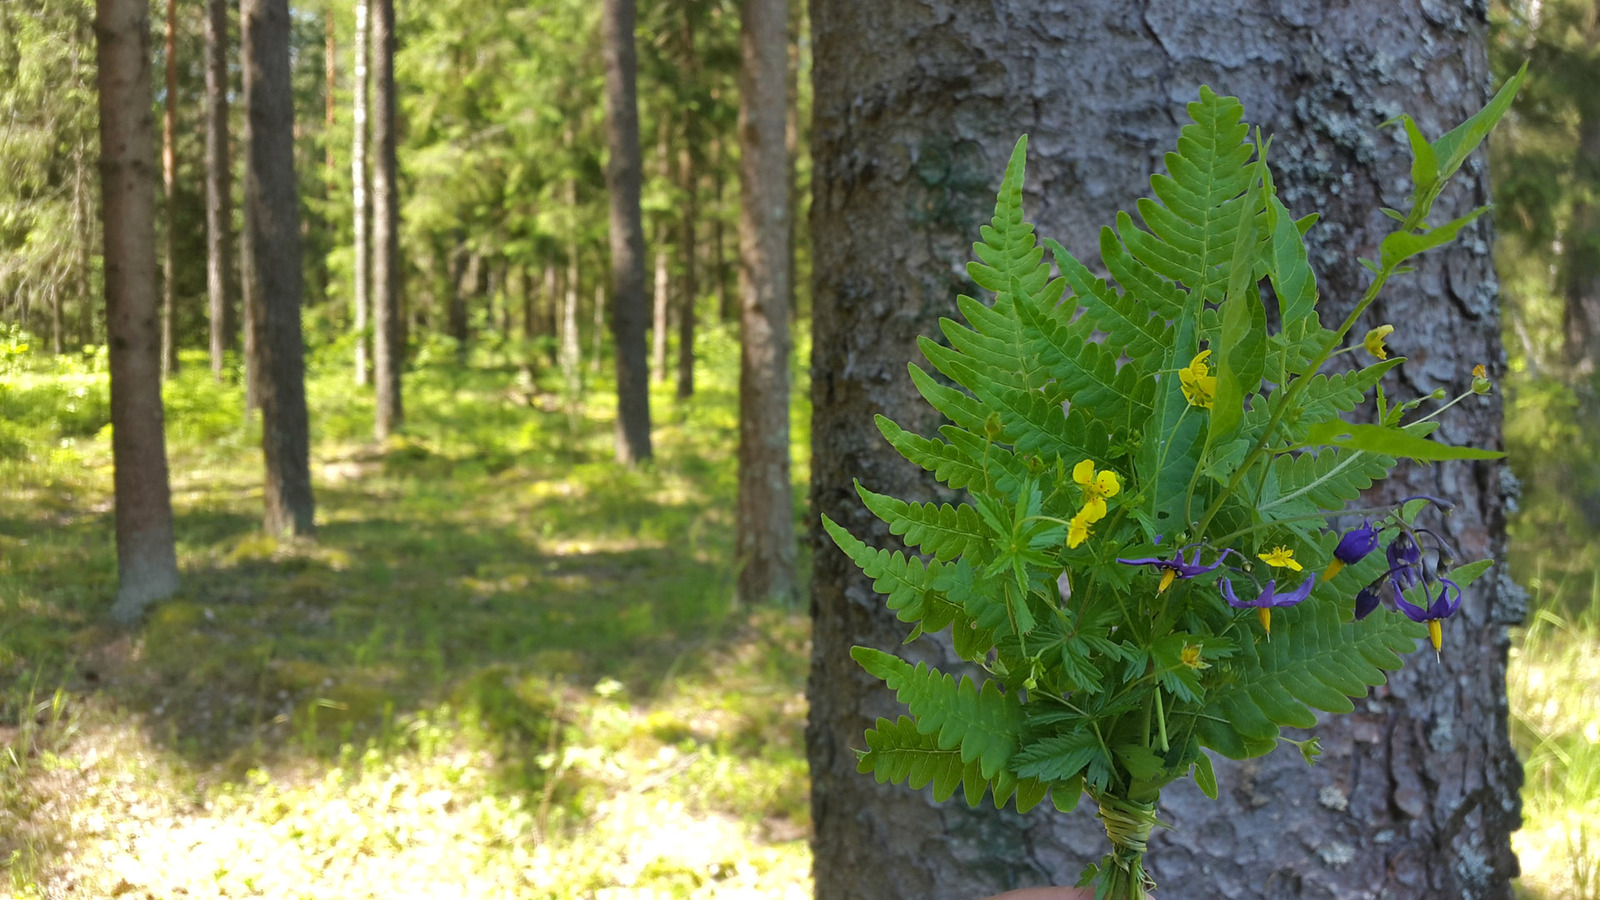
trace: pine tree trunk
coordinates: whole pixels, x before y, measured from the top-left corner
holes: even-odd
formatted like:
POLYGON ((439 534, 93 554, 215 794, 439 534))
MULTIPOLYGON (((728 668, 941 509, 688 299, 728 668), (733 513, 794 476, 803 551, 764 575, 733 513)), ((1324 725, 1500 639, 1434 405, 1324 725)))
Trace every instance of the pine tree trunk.
POLYGON ((576 431, 579 421, 582 396, 581 349, 578 327, 579 270, 577 246, 569 247, 569 262, 565 280, 561 309, 559 359, 559 366, 562 374, 566 405, 571 428, 576 431))
POLYGON ((548 265, 544 268, 543 279, 542 301, 539 314, 544 323, 544 333, 552 337, 546 346, 547 361, 552 365, 557 364, 559 330, 558 315, 559 305, 561 272, 558 266, 548 265))
POLYGON ((252 303, 250 319, 263 429, 265 528, 270 534, 310 535, 314 529, 314 505, 309 469, 309 445, 301 324, 303 286, 299 208, 294 160, 292 95, 289 52, 290 19, 287 0, 241 0, 242 67, 244 80, 246 166, 244 176, 245 246, 252 303))
MULTIPOLYGON (((851 479, 892 496, 949 499, 877 436, 870 417, 881 412, 913 432, 932 434, 940 423, 905 374, 919 335, 936 336, 958 293, 978 294, 963 269, 1017 135, 1031 134, 1026 206, 1031 221, 1086 260, 1097 260, 1099 228, 1150 191, 1148 177, 1175 142, 1183 105, 1204 84, 1241 97, 1249 120, 1277 133, 1270 156, 1281 195, 1295 213, 1324 212, 1310 237, 1328 322, 1349 309, 1368 277, 1357 264, 1394 225, 1378 209, 1405 203, 1408 150, 1378 125, 1401 109, 1416 114, 1425 131, 1437 135, 1477 110, 1489 95, 1483 14, 1411 0, 1259 12, 1212 0, 1157 0, 1137 7, 1109 0, 1076 3, 1069 17, 1053 5, 1015 1, 933 7, 910 0, 814 0, 811 21, 815 40, 812 514, 826 514, 881 548, 900 546, 855 497, 851 479)), ((1521 770, 1508 742, 1504 676, 1508 627, 1525 609, 1508 580, 1474 584, 1449 633, 1442 663, 1421 654, 1347 716, 1332 717, 1316 729, 1326 755, 1310 770, 1292 748, 1243 764, 1217 764, 1222 797, 1210 802, 1191 786, 1165 790, 1160 815, 1176 828, 1156 831, 1147 861, 1165 893, 1184 898, 1509 897, 1521 770)), ((818 898, 973 898, 1026 884, 1073 884, 1082 866, 1105 851, 1105 834, 1086 807, 1073 815, 976 811, 859 775, 852 751, 875 716, 903 712, 893 696, 848 658, 853 643, 895 649, 907 634, 854 566, 821 537, 813 561, 814 628, 809 739, 818 898)), ((1471 365, 1502 360, 1489 226, 1482 220, 1453 248, 1427 256, 1379 302, 1371 322, 1400 324, 1401 388, 1407 395, 1466 388, 1471 365)), ((1407 471, 1383 496, 1425 492, 1456 501, 1449 530, 1466 557, 1503 556, 1506 472, 1498 463, 1457 463, 1407 471)), ((1454 408, 1443 430, 1448 443, 1488 447, 1501 445, 1499 399, 1487 396, 1454 408)), ((1440 222, 1489 201, 1481 151, 1441 202, 1440 222)), ((911 652, 958 671, 947 644, 923 637, 911 652)))
POLYGON ((373 336, 374 380, 376 395, 375 437, 383 441, 403 427, 402 374, 407 339, 401 297, 398 244, 399 226, 395 79, 394 74, 395 30, 394 0, 370 0, 371 86, 372 185, 371 300, 373 336))
POLYGON ((162 158, 165 230, 164 235, 164 260, 161 329, 162 377, 169 377, 177 372, 175 285, 176 261, 176 112, 177 88, 176 35, 176 0, 167 0, 165 26, 164 54, 166 85, 164 104, 162 158))
POLYGON ((352 151, 351 158, 353 237, 353 328, 356 338, 354 362, 356 384, 362 387, 371 383, 369 352, 371 341, 369 333, 371 242, 368 231, 371 217, 371 203, 368 191, 368 121, 370 36, 369 31, 370 0, 355 0, 354 69, 352 91, 352 151))
POLYGON ((205 138, 208 307, 211 367, 214 379, 222 380, 228 351, 233 349, 238 326, 236 310, 230 293, 232 208, 228 120, 228 0, 206 0, 205 41, 205 138))
POLYGON ((596 283, 595 288, 594 300, 592 309, 593 317, 591 337, 590 371, 594 374, 598 374, 601 367, 603 330, 605 326, 605 315, 606 295, 604 283, 596 283))
POLYGON ((77 258, 74 269, 76 282, 75 289, 78 305, 77 337, 80 345, 94 344, 94 324, 92 288, 92 266, 93 234, 90 219, 90 192, 87 186, 89 178, 85 149, 81 140, 74 149, 74 199, 73 206, 75 246, 77 258))
POLYGON ((330 1, 325 10, 324 17, 324 116, 322 137, 324 148, 324 199, 330 202, 333 198, 336 185, 334 147, 332 138, 336 119, 337 69, 337 51, 334 6, 330 1))
POLYGON ((649 390, 645 353, 646 307, 644 277, 645 252, 640 203, 642 173, 636 87, 635 0, 602 0, 602 39, 605 73, 605 116, 610 155, 605 176, 611 205, 609 214, 613 309, 612 324, 615 347, 617 380, 616 459, 626 464, 636 464, 652 457, 649 390))
POLYGON ((739 470, 736 527, 740 567, 736 592, 740 604, 792 601, 797 588, 789 446, 789 371, 790 345, 786 256, 790 221, 786 175, 787 157, 785 131, 788 4, 782 0, 744 0, 741 17, 740 109, 739 113, 741 201, 739 222, 741 333, 739 470))
POLYGON ((712 154, 713 192, 715 212, 712 218, 712 275, 714 279, 719 320, 725 323, 734 321, 737 317, 736 305, 727 287, 726 257, 724 250, 724 159, 721 136, 714 136, 712 140, 712 154))
POLYGON ((96 20, 104 275, 109 352, 118 590, 110 616, 121 623, 135 621, 150 603, 169 597, 178 587, 161 395, 155 224, 155 138, 152 118, 149 13, 148 0, 98 0, 96 20))
MULTIPOLYGON (((696 309, 699 288, 697 280, 697 238, 699 173, 694 163, 693 148, 700 136, 697 127, 698 117, 690 104, 684 103, 682 115, 683 143, 678 155, 680 184, 684 197, 683 214, 680 225, 680 251, 683 269, 678 317, 679 350, 675 395, 679 400, 691 397, 694 392, 696 309)), ((692 87, 698 82, 698 58, 691 10, 686 6, 683 10, 681 34, 682 50, 686 70, 685 79, 692 87)))
POLYGON ((668 258, 659 228, 658 230, 654 267, 653 313, 651 335, 652 344, 651 371, 652 381, 659 383, 665 381, 668 362, 668 349, 667 334, 669 329, 668 316, 670 289, 668 258))

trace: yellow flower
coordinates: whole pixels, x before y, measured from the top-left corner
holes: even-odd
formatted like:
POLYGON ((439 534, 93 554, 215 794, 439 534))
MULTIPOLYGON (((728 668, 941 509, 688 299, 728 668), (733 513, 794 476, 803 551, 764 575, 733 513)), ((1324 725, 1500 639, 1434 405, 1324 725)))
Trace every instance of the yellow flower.
POLYGON ((1207 361, 1211 351, 1208 349, 1197 354, 1191 361, 1189 366, 1179 369, 1180 388, 1190 405, 1208 409, 1212 407, 1216 393, 1217 379, 1211 372, 1207 361))
POLYGON ((1476 364, 1471 371, 1474 378, 1487 378, 1486 367, 1482 364, 1476 364))
POLYGON ((1492 383, 1488 378, 1485 366, 1481 364, 1473 366, 1472 375, 1471 390, 1476 394, 1482 395, 1489 393, 1492 389, 1492 383))
POLYGON ((1093 460, 1084 459, 1074 467, 1073 474, 1074 481, 1083 488, 1084 504, 1078 516, 1085 518, 1085 522, 1090 524, 1104 518, 1107 512, 1106 498, 1116 496, 1121 490, 1120 480, 1116 473, 1110 470, 1096 472, 1093 460))
POLYGON ((1067 548, 1076 548, 1090 536, 1090 527, 1096 519, 1088 518, 1089 509, 1085 508, 1070 520, 1067 538, 1067 548))
POLYGON ((1303 570, 1303 566, 1295 560, 1292 549, 1285 546, 1279 546, 1268 552, 1259 554, 1259 558, 1272 567, 1285 568, 1298 572, 1303 570))
POLYGON ((1394 331, 1394 326, 1385 324, 1374 328, 1368 331, 1363 339, 1363 345, 1367 352, 1380 361, 1386 360, 1388 356, 1384 341, 1387 336, 1394 331))
POLYGON ((1210 668, 1209 664, 1204 662, 1201 657, 1202 646, 1193 644, 1185 644, 1181 652, 1181 661, 1185 665, 1196 670, 1210 668))

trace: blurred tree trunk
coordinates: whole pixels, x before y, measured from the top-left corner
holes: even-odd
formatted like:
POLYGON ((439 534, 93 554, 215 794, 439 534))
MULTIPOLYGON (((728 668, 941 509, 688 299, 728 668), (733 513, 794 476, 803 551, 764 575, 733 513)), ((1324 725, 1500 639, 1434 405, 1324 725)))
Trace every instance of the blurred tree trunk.
MULTIPOLYGON (((1586 195, 1575 202, 1566 242, 1568 248, 1566 261, 1565 352, 1568 363, 1582 382, 1592 379, 1600 372, 1600 203, 1586 195)), ((1575 182, 1591 188, 1600 185, 1600 97, 1580 101, 1581 114, 1578 129, 1578 144, 1574 167, 1575 182)))
POLYGON ((226 353, 233 348, 237 331, 236 310, 229 290, 232 217, 231 179, 228 125, 228 0, 206 0, 205 41, 205 137, 208 312, 211 366, 214 378, 223 379, 226 353))
MULTIPOLYGON (((814 0, 811 21, 815 43, 812 514, 826 514, 879 548, 901 546, 856 498, 851 481, 900 498, 950 499, 878 437, 871 416, 881 412, 912 431, 930 435, 941 423, 905 374, 919 335, 936 336, 958 293, 982 296, 963 274, 980 223, 987 221, 1007 155, 1019 133, 1031 134, 1025 203, 1030 221, 1094 265, 1100 227, 1150 191, 1148 177, 1175 143, 1183 107, 1203 83, 1242 98, 1248 119, 1276 132, 1272 158, 1281 195, 1296 214, 1324 213, 1309 237, 1329 322, 1348 311, 1370 277, 1356 263, 1393 227, 1379 207, 1405 205, 1410 155, 1378 124, 1404 108, 1435 136, 1478 110, 1489 94, 1483 13, 1413 0, 1356 2, 1330 12, 1315 3, 1277 12, 1213 0, 1079 1, 1067 17, 1055 5, 1021 0, 933 7, 910 0, 814 0)), ((1520 768, 1508 742, 1504 677, 1508 626, 1525 610, 1510 583, 1487 578, 1469 590, 1441 663, 1420 654, 1350 714, 1316 728, 1326 755, 1309 771, 1292 747, 1244 764, 1217 763, 1221 799, 1208 801, 1190 783, 1165 790, 1160 816, 1177 827, 1154 834, 1147 863, 1165 891, 1184 898, 1391 897, 1509 898, 1517 868, 1508 837, 1519 821, 1520 768)), ((1023 885, 1072 883, 1107 842, 1087 803, 1073 815, 973 810, 859 775, 852 752, 875 717, 904 711, 892 695, 848 658, 852 644, 895 649, 907 633, 860 573, 818 530, 812 581, 814 624, 808 731, 818 898, 972 898, 1023 885)), ((1481 219, 1458 245, 1420 259, 1418 269, 1378 301, 1371 323, 1405 323, 1393 344, 1412 359, 1394 375, 1406 396, 1466 389, 1472 364, 1502 360, 1489 225, 1481 219)), ((1467 558, 1504 555, 1504 484, 1500 464, 1470 463, 1405 469, 1384 496, 1424 492, 1456 501, 1448 530, 1467 558)), ((1500 447, 1500 398, 1485 396, 1455 407, 1442 429, 1451 444, 1500 447)), ((1439 203, 1440 222, 1489 201, 1481 151, 1439 203)), ((911 651, 954 672, 960 667, 944 640, 921 638, 911 651)))
POLYGON ((669 328, 668 317, 670 286, 668 259, 664 237, 664 228, 657 226, 653 287, 653 310, 651 336, 651 380, 658 383, 665 381, 668 361, 667 333, 669 328))
POLYGON ((597 282, 595 286, 594 302, 592 307, 593 319, 593 326, 591 334, 590 372, 598 375, 601 365, 602 347, 605 322, 606 290, 603 282, 597 282))
POLYGON ((481 260, 480 256, 460 248, 457 252, 466 258, 459 270, 459 276, 451 293, 447 319, 450 337, 454 340, 456 347, 456 359, 458 364, 465 364, 470 339, 468 317, 468 299, 477 294, 479 285, 481 260))
POLYGON ((80 345, 94 344, 94 324, 91 274, 92 270, 93 236, 90 207, 89 175, 85 148, 81 139, 74 149, 74 197, 73 206, 75 247, 77 255, 75 268, 76 294, 79 303, 77 333, 80 345))
POLYGON ((176 109, 177 89, 176 0, 167 0, 166 8, 164 49, 165 81, 162 157, 165 232, 161 331, 162 374, 164 378, 176 374, 177 368, 175 289, 177 224, 176 219, 176 109))
POLYGON ((241 0, 242 67, 244 79, 246 165, 244 179, 244 212, 248 224, 245 248, 253 301, 249 326, 252 333, 263 427, 265 528, 271 534, 310 535, 314 529, 314 507, 308 457, 309 447, 301 323, 303 285, 299 205, 294 159, 288 0, 241 0))
POLYGON ((575 431, 578 425, 582 395, 581 346, 578 331, 578 293, 580 285, 578 249, 574 243, 569 249, 568 267, 565 279, 561 308, 559 362, 564 388, 564 398, 569 420, 569 426, 575 431))
POLYGON ((369 332, 371 241, 368 233, 371 211, 368 189, 368 121, 370 36, 369 32, 370 0, 355 0, 354 68, 352 90, 352 153, 351 158, 353 241, 353 328, 356 338, 354 363, 356 384, 363 387, 371 382, 369 355, 370 338, 369 332))
POLYGON ((737 591, 740 603, 790 602, 797 588, 789 450, 789 361, 788 298, 786 256, 791 219, 788 205, 786 127, 787 3, 782 0, 744 0, 741 16, 740 108, 739 113, 741 202, 739 223, 741 328, 740 430, 737 519, 739 573, 737 591))
POLYGON ((615 341, 618 404, 616 443, 616 459, 629 465, 651 458, 649 388, 644 336, 646 317, 644 278, 645 253, 640 204, 642 171, 636 89, 635 8, 634 0, 603 0, 601 32, 605 71, 605 116, 610 155, 605 176, 610 200, 610 246, 614 305, 612 324, 615 341))
MULTIPOLYGON (((697 252, 696 231, 699 212, 698 199, 698 172, 694 162, 694 149, 699 135, 697 126, 698 118, 691 102, 683 102, 681 115, 683 142, 678 155, 680 189, 684 192, 684 204, 680 227, 680 252, 683 268, 678 318, 679 350, 675 396, 686 400, 694 394, 696 306, 698 292, 696 256, 697 252)), ((698 89, 698 56, 696 52, 693 12, 687 4, 682 11, 681 39, 686 81, 693 92, 698 89)))
POLYGON ((104 276, 109 352, 118 588, 110 616, 121 623, 135 621, 150 603, 169 597, 178 587, 161 395, 155 223, 155 151, 151 104, 151 68, 148 0, 98 0, 96 21, 104 276))
POLYGON ((397 100, 394 74, 395 28, 394 0, 370 0, 370 63, 373 67, 371 83, 372 194, 371 294, 374 370, 376 397, 375 437, 383 441, 403 427, 402 375, 407 339, 401 293, 399 249, 399 212, 396 117, 397 100))
POLYGON ((334 4, 329 2, 324 10, 324 128, 322 136, 324 148, 324 200, 331 201, 336 188, 334 147, 332 137, 336 119, 337 59, 336 30, 334 4))
POLYGON ((798 227, 798 213, 800 206, 797 171, 800 145, 799 92, 800 41, 803 37, 798 3, 791 5, 788 25, 785 116, 786 183, 791 223, 787 237, 785 256, 788 314, 792 324, 798 320, 799 312, 797 299, 796 266, 798 227))
POLYGON ((713 192, 715 213, 712 217, 712 276, 714 280, 719 320, 725 323, 734 321, 737 316, 734 300, 727 288, 726 258, 724 248, 723 204, 724 200, 724 171, 725 161, 721 136, 715 134, 712 139, 712 158, 713 192))
POLYGON ((543 280, 542 303, 539 312, 544 323, 544 333, 551 338, 546 345, 546 354, 548 362, 552 365, 557 364, 559 331, 558 314, 562 272, 558 266, 547 264, 544 270, 543 280))

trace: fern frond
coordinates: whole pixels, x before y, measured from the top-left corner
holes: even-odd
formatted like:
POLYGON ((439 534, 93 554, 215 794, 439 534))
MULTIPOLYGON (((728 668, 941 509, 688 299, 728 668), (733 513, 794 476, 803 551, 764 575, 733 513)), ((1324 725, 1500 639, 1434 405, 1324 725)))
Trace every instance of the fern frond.
POLYGON ((875 420, 885 439, 909 461, 934 474, 936 479, 952 488, 961 489, 971 487, 982 490, 992 486, 998 492, 1009 495, 1017 490, 1025 473, 1011 452, 1005 448, 988 442, 951 424, 940 429, 949 442, 929 438, 907 431, 885 416, 878 415, 875 420))
POLYGON ((1023 290, 1032 293, 1043 289, 1048 279, 1048 266, 1042 264, 1043 251, 1036 246, 1034 226, 1023 219, 1022 197, 1027 139, 1024 135, 1014 147, 998 192, 994 215, 990 224, 980 229, 982 240, 974 245, 974 252, 981 262, 968 263, 968 273, 978 285, 996 293, 996 306, 1004 312, 1010 305, 1011 278, 1020 279, 1023 290))
POLYGON ((926 734, 938 733, 938 746, 942 749, 960 748, 963 763, 980 760, 982 773, 987 780, 1004 771, 1016 748, 1016 737, 1021 725, 1021 708, 1014 697, 1000 692, 993 681, 985 681, 981 689, 967 675, 958 680, 920 662, 914 667, 894 655, 857 645, 850 654, 863 668, 883 681, 909 709, 917 722, 918 730, 926 734))
POLYGON ((857 491, 867 508, 889 525, 891 533, 901 536, 907 545, 919 548, 941 562, 947 562, 959 556, 969 556, 975 560, 985 559, 992 536, 973 507, 964 504, 957 506, 905 501, 872 492, 856 482, 857 491))
POLYGON ((1228 664, 1237 679, 1214 688, 1204 712, 1196 721, 1196 733, 1204 744, 1232 758, 1247 758, 1264 742, 1272 742, 1281 727, 1309 728, 1317 723, 1311 707, 1337 713, 1353 711, 1350 698, 1365 696, 1369 687, 1385 683, 1385 671, 1399 670, 1403 662, 1397 654, 1412 652, 1423 628, 1395 613, 1381 611, 1360 622, 1344 622, 1331 593, 1320 593, 1312 601, 1275 612, 1282 621, 1270 641, 1248 642, 1228 664))
POLYGON ((1034 779, 1019 779, 1004 770, 991 778, 983 777, 980 761, 963 762, 959 749, 940 749, 937 736, 920 732, 914 720, 903 716, 894 721, 879 717, 875 727, 866 732, 868 750, 858 753, 858 772, 873 774, 878 782, 907 783, 916 790, 932 782, 934 800, 944 802, 960 786, 969 805, 975 807, 980 803, 986 787, 991 787, 996 809, 1014 797, 1018 812, 1026 812, 1041 802, 1050 786, 1034 779))
POLYGON ((872 549, 824 514, 822 519, 825 530, 844 553, 852 559, 867 577, 874 579, 873 590, 885 596, 888 608, 896 612, 901 621, 917 621, 924 618, 926 601, 943 566, 938 560, 925 564, 921 559, 898 552, 872 549))

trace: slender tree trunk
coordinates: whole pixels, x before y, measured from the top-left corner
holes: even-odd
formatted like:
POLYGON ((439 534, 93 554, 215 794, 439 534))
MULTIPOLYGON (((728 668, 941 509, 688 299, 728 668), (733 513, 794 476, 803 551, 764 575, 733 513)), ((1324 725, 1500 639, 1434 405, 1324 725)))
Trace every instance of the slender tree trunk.
POLYGON ((205 43, 205 139, 208 308, 211 368, 215 379, 222 380, 228 351, 233 349, 237 330, 236 310, 230 293, 232 208, 228 120, 228 0, 206 0, 205 43))
POLYGON ((481 258, 476 254, 463 249, 458 252, 464 253, 465 263, 459 268, 459 275, 451 295, 447 317, 448 331, 456 346, 456 357, 458 364, 464 364, 470 339, 468 324, 468 303, 470 298, 478 293, 481 258))
POLYGON ((325 199, 332 200, 336 189, 335 157, 332 137, 336 120, 337 53, 334 5, 330 2, 325 9, 324 22, 325 35, 324 52, 324 116, 323 127, 325 199))
POLYGON ((727 289, 726 255, 724 249, 724 170, 725 164, 721 135, 712 138, 712 158, 713 192, 715 213, 712 217, 712 276, 714 280, 719 320, 725 323, 734 321, 738 316, 733 297, 727 289))
POLYGON ((94 323, 91 273, 91 260, 93 249, 93 232, 91 224, 90 195, 87 185, 89 177, 83 144, 81 140, 74 149, 74 201, 73 206, 75 245, 77 256, 75 271, 78 312, 77 333, 79 345, 94 344, 94 323))
POLYGON ((640 201, 642 173, 636 87, 635 0, 602 0, 602 41, 605 70, 605 118, 610 154, 606 175, 610 204, 610 249, 614 306, 612 324, 615 341, 618 407, 615 458, 626 464, 636 464, 652 457, 648 374, 645 364, 645 332, 644 246, 640 201))
POLYGON ((54 355, 59 356, 63 353, 63 342, 64 322, 61 292, 60 276, 49 285, 50 297, 52 340, 52 351, 54 355))
POLYGON ((786 282, 788 294, 786 304, 791 323, 797 322, 799 314, 796 260, 797 256, 798 214, 800 207, 797 170, 800 147, 799 86, 801 23, 797 3, 790 8, 787 48, 786 93, 785 112, 786 185, 791 221, 785 251, 786 282))
POLYGON ((166 85, 164 104, 162 165, 164 194, 164 217, 165 221, 161 340, 162 372, 164 378, 175 374, 177 370, 175 287, 176 259, 176 117, 177 72, 176 51, 176 0, 167 0, 166 9, 164 54, 166 85))
POLYGON ((603 335, 605 324, 606 291, 603 282, 595 284, 595 290, 593 308, 593 327, 591 333, 591 344, 590 367, 591 373, 598 374, 601 366, 603 335))
POLYGON ((544 268, 542 299, 540 307, 540 315, 544 323, 544 332, 551 337, 546 346, 546 353, 549 364, 555 365, 557 361, 559 338, 560 333, 558 320, 559 298, 561 294, 561 272, 559 266, 548 265, 544 268))
MULTIPOLYGON (((684 205, 680 228, 680 251, 683 269, 678 317, 679 350, 675 396, 686 400, 694 394, 696 307, 698 292, 696 257, 697 252, 696 231, 699 212, 698 199, 698 172, 694 164, 693 148, 697 142, 696 118, 690 105, 685 103, 682 115, 683 142, 678 155, 680 187, 684 194, 684 205)), ((691 10, 686 6, 683 11, 681 35, 688 82, 692 86, 698 82, 698 61, 691 10)))
POLYGON ((573 245, 569 250, 569 259, 561 308, 559 364, 563 379, 565 398, 570 427, 576 432, 580 418, 582 396, 581 347, 578 331, 579 269, 577 246, 573 245))
MULTIPOLYGON (((1591 199, 1588 191, 1580 191, 1574 206, 1566 240, 1564 329, 1566 359, 1579 381, 1588 381, 1600 374, 1600 204, 1591 199)), ((1574 166, 1575 182, 1592 188, 1600 185, 1600 102, 1590 100, 1582 111, 1578 129, 1578 143, 1574 166)))
POLYGON ((304 383, 303 342, 300 319, 303 290, 299 204, 294 163, 292 93, 289 52, 290 19, 287 0, 241 0, 242 67, 244 79, 246 165, 244 179, 245 219, 248 224, 245 248, 253 301, 251 319, 263 429, 265 528, 271 534, 310 535, 314 529, 314 504, 309 468, 308 420, 304 383))
POLYGON ((122 623, 136 620, 150 603, 169 597, 178 586, 161 395, 155 225, 155 153, 152 114, 149 8, 147 0, 97 0, 96 34, 105 293, 109 351, 115 521, 119 584, 111 616, 122 623))
POLYGON ((371 0, 372 122, 373 163, 372 280, 372 309, 376 403, 375 436, 381 441, 402 428, 403 420, 401 372, 405 354, 406 339, 401 296, 398 246, 399 210, 396 133, 396 94, 394 74, 395 28, 394 0, 371 0))
MULTIPOLYGON (((1086 260, 1096 259, 1100 228, 1150 190, 1148 175, 1176 142, 1182 105, 1203 84, 1241 97, 1249 120, 1276 131, 1271 157, 1280 194, 1297 214, 1324 213, 1310 235, 1328 321, 1339 321, 1371 278, 1355 262, 1394 227, 1381 213, 1410 169, 1406 147, 1377 130, 1383 119, 1405 108, 1433 135, 1463 120, 1487 99, 1484 14, 1462 8, 1443 18, 1424 0, 1365 1, 1293 16, 1209 0, 1153 0, 1136 8, 1113 0, 1085 0, 1068 19, 1023 0, 934 8, 909 0, 814 0, 811 21, 814 36, 813 407, 812 507, 881 548, 898 546, 852 491, 852 479, 895 497, 934 499, 930 481, 873 433, 874 412, 926 436, 942 425, 905 375, 919 335, 935 335, 959 293, 979 295, 962 273, 1015 139, 1024 131, 1032 137, 1025 202, 1030 220, 1086 260), (1404 66, 1373 68, 1376 59, 1407 60, 1404 66)), ((1187 900, 1334 897, 1509 898, 1521 770, 1507 740, 1504 673, 1508 626, 1526 610, 1504 581, 1473 584, 1442 660, 1417 658, 1349 714, 1316 727, 1325 755, 1309 770, 1292 749, 1240 764, 1217 761, 1218 801, 1183 783, 1163 791, 1162 820, 1145 861, 1164 892, 1187 900)), ((860 776, 852 750, 874 718, 904 709, 848 656, 852 645, 896 648, 907 634, 851 562, 819 536, 813 558, 814 628, 808 736, 818 898, 972 898, 1027 884, 1069 884, 1107 845, 1088 803, 1072 815, 974 810, 860 776)), ((1380 300, 1371 322, 1407 322, 1407 342, 1427 357, 1396 372, 1406 395, 1463 389, 1473 363, 1501 359, 1489 227, 1480 219, 1465 241, 1418 260, 1418 270, 1380 300)), ((1426 493, 1452 498, 1451 539, 1468 556, 1503 556, 1505 483, 1496 463, 1410 469, 1384 496, 1426 493)), ((1452 409, 1450 443, 1500 446, 1500 400, 1489 396, 1452 409)), ((1489 201, 1481 153, 1440 201, 1439 222, 1489 201)), ((959 672, 947 642, 923 637, 912 652, 959 672)))
POLYGON ((670 297, 670 283, 668 261, 665 244, 658 229, 654 269, 653 313, 651 336, 652 343, 651 380, 658 383, 666 380, 668 357, 667 334, 669 329, 668 316, 670 297))
POLYGON ((369 56, 370 47, 369 24, 370 0, 355 0, 355 18, 353 92, 352 179, 353 251, 353 328, 356 337, 354 362, 356 384, 363 387, 371 382, 369 355, 369 281, 371 265, 371 244, 368 232, 371 210, 368 188, 367 140, 368 136, 369 56))
POLYGON ((785 126, 787 7, 785 0, 744 0, 741 17, 740 109, 739 114, 741 199, 739 220, 741 332, 739 472, 736 527, 740 570, 736 592, 741 603, 790 602, 797 590, 795 541, 789 450, 789 360, 787 242, 791 225, 786 178, 785 126))

